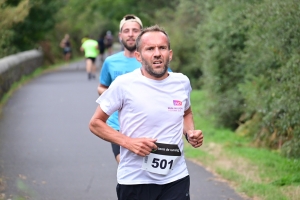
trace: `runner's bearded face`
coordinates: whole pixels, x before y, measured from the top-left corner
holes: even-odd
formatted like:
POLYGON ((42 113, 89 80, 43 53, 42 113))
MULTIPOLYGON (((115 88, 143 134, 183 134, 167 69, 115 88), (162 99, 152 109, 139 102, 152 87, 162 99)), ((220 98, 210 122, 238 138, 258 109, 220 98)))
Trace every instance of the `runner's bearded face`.
POLYGON ((158 32, 148 32, 150 33, 145 33, 142 38, 142 48, 140 53, 142 62, 142 64, 147 72, 149 74, 154 77, 159 78, 163 77, 167 72, 168 68, 168 66, 172 57, 172 52, 168 47, 168 43, 166 38, 162 33, 158 32))
POLYGON ((159 78, 163 77, 166 73, 168 69, 169 62, 169 58, 165 59, 163 63, 163 67, 161 68, 156 68, 152 65, 156 62, 162 62, 158 59, 154 59, 153 61, 147 61, 141 54, 142 64, 145 68, 145 69, 150 75, 154 77, 159 78))
POLYGON ((141 29, 140 25, 136 22, 126 22, 123 26, 120 34, 121 40, 124 46, 128 51, 132 52, 136 50, 136 43, 135 41, 137 37, 141 31, 141 29))

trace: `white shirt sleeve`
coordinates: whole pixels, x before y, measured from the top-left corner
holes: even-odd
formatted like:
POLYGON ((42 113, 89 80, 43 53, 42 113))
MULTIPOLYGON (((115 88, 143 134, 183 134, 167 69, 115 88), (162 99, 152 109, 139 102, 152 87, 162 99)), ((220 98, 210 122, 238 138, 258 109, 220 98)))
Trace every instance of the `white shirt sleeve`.
POLYGON ((100 106, 103 111, 108 115, 110 115, 114 113, 116 111, 121 109, 123 104, 123 85, 121 80, 117 77, 112 83, 108 89, 103 93, 101 95, 96 101, 100 106))

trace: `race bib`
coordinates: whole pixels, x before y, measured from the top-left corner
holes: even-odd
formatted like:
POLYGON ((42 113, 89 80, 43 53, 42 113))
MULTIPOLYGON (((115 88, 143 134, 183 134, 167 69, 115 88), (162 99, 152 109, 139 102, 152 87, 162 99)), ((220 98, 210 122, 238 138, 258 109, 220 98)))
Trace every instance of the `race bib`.
POLYGON ((170 144, 156 143, 157 147, 158 147, 157 150, 153 151, 147 156, 145 156, 143 160, 142 169, 153 173, 165 175, 169 173, 173 168, 177 162, 181 155, 181 152, 177 144, 170 144))

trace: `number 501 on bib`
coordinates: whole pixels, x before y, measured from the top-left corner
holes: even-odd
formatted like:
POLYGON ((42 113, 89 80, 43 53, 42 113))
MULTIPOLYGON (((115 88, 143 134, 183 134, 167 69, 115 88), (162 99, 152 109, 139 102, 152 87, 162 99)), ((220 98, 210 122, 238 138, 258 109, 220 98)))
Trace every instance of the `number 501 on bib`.
POLYGON ((145 170, 153 173, 165 175, 169 173, 173 168, 175 166, 178 159, 181 155, 180 149, 179 149, 178 145, 173 144, 169 144, 157 143, 156 144, 158 148, 155 151, 150 153, 149 155, 144 157, 142 167, 145 170))

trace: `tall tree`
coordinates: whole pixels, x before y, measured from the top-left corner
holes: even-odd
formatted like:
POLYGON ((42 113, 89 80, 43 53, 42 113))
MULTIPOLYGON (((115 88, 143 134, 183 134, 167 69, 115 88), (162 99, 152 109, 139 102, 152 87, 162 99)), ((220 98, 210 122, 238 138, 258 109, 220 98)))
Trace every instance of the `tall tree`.
POLYGON ((21 51, 27 50, 33 48, 37 45, 39 41, 43 40, 48 31, 54 28, 56 22, 54 17, 56 13, 59 9, 64 3, 63 1, 59 1, 37 0, 30 0, 29 3, 30 9, 28 14, 23 21, 15 24, 12 29, 15 33, 12 42, 17 48, 21 51))
POLYGON ((29 12, 30 8, 29 4, 29 0, 10 0, 12 1, 4 0, 0 0, 0 36, 1 34, 0 41, 0 58, 13 53, 15 53, 19 50, 13 45, 12 44, 12 40, 15 34, 15 32, 11 29, 14 25, 18 23, 22 23, 29 12))

